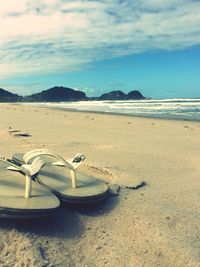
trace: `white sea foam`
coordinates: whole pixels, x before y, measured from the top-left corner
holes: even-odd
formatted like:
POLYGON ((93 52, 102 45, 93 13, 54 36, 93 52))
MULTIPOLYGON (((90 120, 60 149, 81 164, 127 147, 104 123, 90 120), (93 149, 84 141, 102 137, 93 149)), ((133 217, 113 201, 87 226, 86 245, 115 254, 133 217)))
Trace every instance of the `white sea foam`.
POLYGON ((183 119, 196 120, 200 121, 200 99, 182 99, 172 99, 152 100, 154 99, 148 100, 139 100, 141 101, 136 100, 118 101, 92 101, 70 102, 48 103, 27 103, 30 105, 43 106, 55 108, 68 109, 87 111, 105 112, 134 115, 155 117, 172 118, 183 119))

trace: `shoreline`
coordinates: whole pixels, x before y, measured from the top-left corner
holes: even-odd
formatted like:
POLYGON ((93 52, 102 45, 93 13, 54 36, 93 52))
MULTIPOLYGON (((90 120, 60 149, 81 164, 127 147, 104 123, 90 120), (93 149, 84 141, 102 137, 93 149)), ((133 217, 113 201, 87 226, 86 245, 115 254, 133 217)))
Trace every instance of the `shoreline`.
POLYGON ((196 122, 200 122, 200 119, 186 119, 188 118, 183 119, 179 118, 175 118, 171 117, 172 118, 163 117, 158 115, 158 116, 137 115, 133 114, 112 112, 98 111, 84 110, 80 110, 68 108, 50 107, 49 106, 29 105, 18 103, 12 103, 13 105, 17 105, 21 106, 42 108, 51 109, 57 110, 65 112, 72 112, 97 114, 107 115, 116 116, 130 117, 141 118, 151 119, 162 120, 177 121, 196 122))

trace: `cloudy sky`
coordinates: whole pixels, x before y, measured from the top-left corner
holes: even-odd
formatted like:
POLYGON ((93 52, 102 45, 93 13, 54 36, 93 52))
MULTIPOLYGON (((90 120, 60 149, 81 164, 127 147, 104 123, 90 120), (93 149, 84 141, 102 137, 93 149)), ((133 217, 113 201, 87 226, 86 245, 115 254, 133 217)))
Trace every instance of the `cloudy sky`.
POLYGON ((62 85, 83 90, 90 96, 99 95, 105 91, 116 90, 122 90, 126 92, 138 88, 145 96, 159 97, 200 97, 200 0, 85 0, 74 1, 68 0, 0 0, 0 87, 24 95, 43 90, 55 85, 62 85))

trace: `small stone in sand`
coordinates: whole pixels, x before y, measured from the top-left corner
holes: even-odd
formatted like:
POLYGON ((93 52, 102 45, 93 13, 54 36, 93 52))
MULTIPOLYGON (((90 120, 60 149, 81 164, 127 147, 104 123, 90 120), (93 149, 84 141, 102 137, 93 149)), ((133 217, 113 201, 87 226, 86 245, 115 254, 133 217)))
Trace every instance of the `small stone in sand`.
POLYGON ((113 184, 109 184, 109 191, 112 196, 115 196, 119 194, 120 189, 119 185, 113 184))

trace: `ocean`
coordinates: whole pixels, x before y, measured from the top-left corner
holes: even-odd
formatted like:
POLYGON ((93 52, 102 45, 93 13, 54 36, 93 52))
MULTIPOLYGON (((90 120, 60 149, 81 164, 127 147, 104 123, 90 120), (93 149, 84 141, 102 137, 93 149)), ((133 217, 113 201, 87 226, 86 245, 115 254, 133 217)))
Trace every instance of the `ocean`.
POLYGON ((172 119, 176 119, 196 121, 200 121, 200 99, 166 99, 156 100, 150 99, 152 100, 142 100, 112 101, 83 101, 77 102, 41 103, 27 103, 30 105, 45 107, 54 108, 64 109, 68 110, 89 111, 99 112, 112 113, 132 115, 146 117, 161 118, 172 119))

